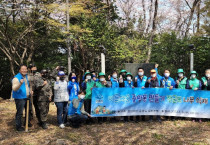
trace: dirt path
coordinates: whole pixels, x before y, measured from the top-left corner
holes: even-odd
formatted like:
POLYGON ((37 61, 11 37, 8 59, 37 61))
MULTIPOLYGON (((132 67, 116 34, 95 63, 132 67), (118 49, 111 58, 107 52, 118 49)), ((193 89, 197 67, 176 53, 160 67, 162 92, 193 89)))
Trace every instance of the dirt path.
POLYGON ((194 123, 188 120, 184 121, 165 121, 161 124, 155 122, 151 123, 144 122, 134 123, 135 122, 124 123, 120 122, 112 123, 107 122, 102 124, 84 125, 80 128, 76 129, 69 127, 62 129, 58 128, 56 122, 56 108, 54 105, 50 105, 50 112, 48 117, 49 129, 45 130, 41 129, 37 124, 36 120, 33 122, 34 126, 30 129, 28 133, 24 132, 17 132, 15 129, 14 117, 16 112, 15 107, 15 103, 10 101, 0 100, 0 145, 18 144, 31 144, 35 145, 44 144, 92 144, 96 145, 103 144, 119 145, 124 144, 168 144, 172 145, 189 144, 210 144, 210 122, 194 123))

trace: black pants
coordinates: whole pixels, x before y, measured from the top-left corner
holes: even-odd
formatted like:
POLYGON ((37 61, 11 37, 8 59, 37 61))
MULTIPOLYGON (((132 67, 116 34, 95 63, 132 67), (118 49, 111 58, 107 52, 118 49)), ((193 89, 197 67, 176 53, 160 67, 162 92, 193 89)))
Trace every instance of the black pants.
MULTIPOLYGON (((22 119, 24 107, 25 109, 25 113, 27 109, 26 110, 27 104, 27 99, 15 99, 16 109, 17 110, 15 120, 16 125, 16 129, 20 128, 21 126, 22 128, 22 119)), ((29 100, 29 122, 30 122, 32 114, 30 112, 32 112, 31 109, 32 111, 31 101, 29 100)))
POLYGON ((76 114, 70 117, 70 121, 72 125, 72 127, 79 127, 80 125, 81 124, 85 122, 88 118, 86 115, 80 114, 76 114))
POLYGON ((91 114, 91 99, 85 99, 84 102, 84 107, 86 112, 90 114, 91 114))

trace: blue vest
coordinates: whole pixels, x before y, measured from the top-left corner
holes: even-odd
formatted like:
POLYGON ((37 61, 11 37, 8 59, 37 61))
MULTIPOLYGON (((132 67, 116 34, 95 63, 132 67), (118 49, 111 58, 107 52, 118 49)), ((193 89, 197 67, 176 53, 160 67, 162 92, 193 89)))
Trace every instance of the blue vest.
POLYGON ((80 115, 81 114, 81 110, 83 103, 84 99, 80 100, 78 107, 76 109, 73 105, 73 102, 71 102, 71 103, 68 110, 68 116, 72 116, 72 115, 76 114, 80 115))
POLYGON ((131 87, 129 88, 133 87, 133 82, 132 80, 130 84, 129 85, 128 81, 124 81, 124 87, 131 87))
POLYGON ((77 100, 78 96, 79 88, 79 84, 76 82, 72 83, 74 82, 69 81, 68 85, 69 97, 70 102, 71 101, 76 98, 77 100))
MULTIPOLYGON (((14 91, 12 91, 12 95, 14 99, 23 99, 27 98, 26 87, 25 86, 25 82, 23 82, 23 83, 19 89, 20 90, 14 91)), ((19 73, 13 78, 17 78, 19 81, 19 83, 22 78, 23 80, 23 76, 19 73)), ((26 78, 28 85, 29 89, 30 88, 27 74, 26 77, 26 78)))
POLYGON ((170 77, 166 80, 164 76, 161 80, 162 86, 165 88, 170 88, 168 87, 173 86, 174 89, 175 87, 175 83, 174 79, 170 77))
POLYGON ((111 88, 118 88, 119 87, 119 83, 118 80, 111 77, 111 79, 110 79, 112 84, 111 88))
POLYGON ((146 82, 147 80, 147 76, 143 76, 142 81, 138 75, 134 78, 137 79, 137 87, 145 87, 146 82))

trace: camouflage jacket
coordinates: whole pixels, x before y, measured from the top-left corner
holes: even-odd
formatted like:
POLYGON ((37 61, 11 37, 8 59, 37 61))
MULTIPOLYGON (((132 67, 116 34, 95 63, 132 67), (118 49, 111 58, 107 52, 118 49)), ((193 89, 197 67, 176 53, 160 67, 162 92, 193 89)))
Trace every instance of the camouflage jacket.
POLYGON ((52 96, 52 88, 50 84, 50 80, 48 79, 46 79, 38 75, 36 76, 35 74, 34 79, 34 95, 37 96, 37 100, 40 101, 47 101, 50 99, 48 98, 52 96), (46 85, 43 85, 43 84, 45 80, 48 82, 46 85))

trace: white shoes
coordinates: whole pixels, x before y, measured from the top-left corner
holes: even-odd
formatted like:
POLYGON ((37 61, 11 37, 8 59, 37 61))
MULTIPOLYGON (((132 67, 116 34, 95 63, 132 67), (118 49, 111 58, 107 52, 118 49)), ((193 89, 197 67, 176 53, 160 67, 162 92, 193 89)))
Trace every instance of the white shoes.
POLYGON ((59 126, 61 129, 65 128, 65 126, 66 125, 62 124, 59 126))

